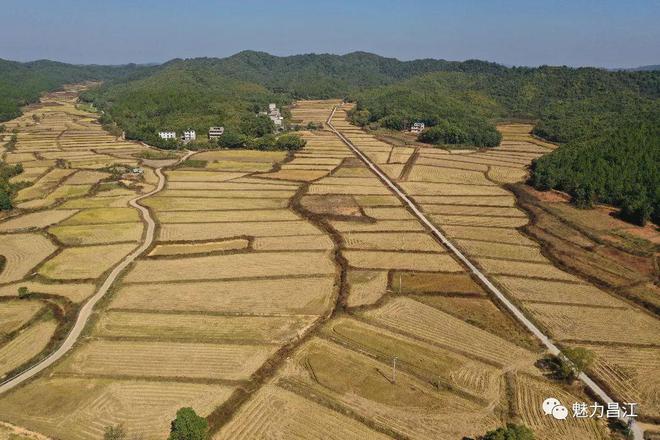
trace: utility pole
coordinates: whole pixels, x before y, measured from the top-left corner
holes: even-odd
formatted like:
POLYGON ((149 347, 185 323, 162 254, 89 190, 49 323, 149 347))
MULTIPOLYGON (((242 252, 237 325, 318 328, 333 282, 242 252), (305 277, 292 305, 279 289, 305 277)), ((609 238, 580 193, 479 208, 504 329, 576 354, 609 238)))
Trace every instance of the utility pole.
POLYGON ((395 357, 393 358, 392 383, 396 383, 396 367, 397 357, 395 357))

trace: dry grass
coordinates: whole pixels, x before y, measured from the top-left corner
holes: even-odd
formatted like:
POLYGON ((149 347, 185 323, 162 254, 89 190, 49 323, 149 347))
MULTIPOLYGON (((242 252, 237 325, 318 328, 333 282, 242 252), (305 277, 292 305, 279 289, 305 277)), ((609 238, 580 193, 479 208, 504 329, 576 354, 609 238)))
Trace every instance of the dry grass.
POLYGON ((232 250, 245 249, 249 246, 249 241, 245 239, 234 239, 232 240, 228 240, 216 242, 183 244, 157 245, 149 254, 149 256, 180 255, 186 255, 199 254, 232 250))
POLYGON ((389 374, 390 366, 334 344, 316 339, 306 344, 287 365, 283 373, 284 378, 280 381, 283 385, 290 381, 296 381, 294 386, 302 392, 323 396, 351 409, 362 417, 406 437, 420 439, 457 438, 467 434, 475 435, 497 425, 497 418, 478 403, 452 392, 437 388, 402 371, 398 371, 396 383, 392 383, 389 374), (344 374, 335 374, 338 370, 344 374))
POLYGON ((70 279, 86 279, 97 278, 116 264, 136 247, 134 244, 115 244, 109 245, 91 246, 65 249, 59 254, 45 263, 39 270, 40 274, 48 278, 61 280, 70 279), (94 260, 94 265, 89 263, 94 260))
POLYGON ((348 417, 279 387, 272 385, 266 385, 244 405, 240 409, 232 419, 213 439, 224 439, 247 440, 262 438, 301 439, 316 440, 384 440, 389 438, 370 429, 364 425, 348 417))
POLYGON ((6 283, 16 281, 21 279, 30 273, 32 269, 58 249, 55 245, 45 237, 38 234, 22 234, 0 235, 0 255, 4 256, 6 261, 3 269, 0 273, 0 283, 6 283))
POLYGON ((63 244, 72 246, 81 245, 87 245, 107 243, 134 242, 138 242, 142 236, 143 228, 142 223, 113 223, 111 224, 105 224, 70 226, 54 226, 49 228, 49 232, 56 236, 63 244))
POLYGON ((294 221, 268 222, 235 222, 213 223, 169 223, 163 224, 159 232, 158 241, 187 241, 216 240, 245 235, 256 236, 285 236, 308 235, 321 235, 320 231, 315 227, 306 221, 300 220, 294 221))
POLYGON ((113 298, 109 308, 138 309, 142 310, 187 312, 188 311, 263 314, 321 314, 329 307, 334 289, 334 276, 294 279, 201 282, 162 284, 125 284, 113 298), (182 291, 186 292, 185 298, 180 295, 182 291))
POLYGON ((0 232, 12 232, 21 230, 36 229, 41 229, 60 222, 71 216, 77 212, 76 210, 49 210, 47 211, 30 213, 10 218, 0 224, 0 232))
POLYGON ((355 251, 350 250, 342 252, 351 267, 366 269, 393 269, 406 270, 455 272, 459 272, 463 270, 459 264, 448 254, 427 254, 406 252, 355 251))
POLYGON ((353 232, 344 236, 345 244, 345 248, 368 250, 379 250, 422 251, 432 251, 441 253, 446 251, 429 233, 385 232, 377 232, 371 233, 353 232))
POLYGON ((502 285, 515 297, 520 300, 527 301, 535 301, 607 306, 620 306, 622 303, 610 295, 589 284, 579 284, 567 283, 559 281, 551 281, 503 276, 498 276, 497 281, 502 285))
POLYGON ((580 281, 575 276, 563 271, 548 263, 532 263, 513 261, 499 260, 487 258, 478 258, 477 261, 486 271, 492 274, 509 275, 524 277, 540 278, 549 279, 571 281, 580 281))
POLYGON ((558 340, 577 340, 589 342, 618 343, 657 344, 660 331, 660 322, 643 312, 633 309, 606 309, 583 306, 556 304, 543 304, 529 303, 524 306, 537 321, 547 328, 552 336, 558 340))
POLYGON ((141 220, 138 211, 133 208, 97 208, 93 209, 86 209, 77 213, 60 224, 63 225, 70 226, 75 225, 103 224, 112 223, 121 223, 140 222, 141 220))
POLYGON ((96 340, 79 347, 56 367, 56 372, 73 373, 83 375, 113 375, 143 377, 173 377, 180 378, 245 380, 275 351, 276 347, 272 346, 205 344, 201 343, 112 341, 96 340))
POLYGON ((536 246, 537 244, 518 231, 513 229, 482 227, 457 226, 443 225, 442 228, 450 238, 490 241, 497 243, 520 245, 536 246))
POLYGON ((105 313, 98 322, 94 330, 94 334, 101 337, 120 338, 148 338, 158 340, 171 340, 197 342, 221 342, 230 341, 236 343, 247 344, 282 344, 304 333, 316 318, 315 316, 283 317, 229 316, 217 316, 197 314, 166 314, 135 312, 110 311, 105 313))
POLYGON ((147 282, 193 280, 253 277, 294 276, 298 275, 329 274, 334 273, 334 267, 327 253, 323 252, 261 252, 257 253, 192 257, 174 260, 138 261, 135 266, 124 279, 128 282, 147 282))
POLYGON ((123 424, 129 435, 148 440, 162 439, 168 435, 171 421, 178 409, 184 406, 193 407, 198 414, 205 416, 228 398, 234 389, 226 386, 178 382, 167 382, 136 380, 120 380, 52 377, 33 381, 19 391, 4 397, 0 402, 0 409, 4 418, 54 437, 81 440, 93 438, 102 438, 105 427, 123 424))
POLYGON ((510 259, 533 262, 545 262, 548 260, 540 253, 540 248, 488 242, 465 240, 456 240, 457 244, 462 248, 470 255, 480 257, 510 259))
POLYGON ((438 345, 458 349, 469 355, 489 361, 498 365, 509 366, 519 366, 532 365, 536 356, 506 340, 478 328, 448 314, 408 298, 398 297, 391 300, 381 307, 364 313, 365 317, 378 324, 387 326, 438 345))
POLYGON ((483 290, 467 273, 435 273, 413 272, 394 272, 392 276, 392 287, 395 292, 408 293, 458 293, 483 295, 483 290))
POLYGON ((27 323, 42 307, 41 303, 34 301, 11 301, 7 302, 0 302, 0 338, 18 329, 27 323))
POLYGON ((388 272, 384 271, 354 270, 349 270, 347 278, 349 288, 349 292, 347 300, 347 306, 353 307, 372 304, 379 300, 385 293, 387 289, 388 279, 388 272))
POLYGON ((0 378, 4 378, 5 374, 27 362, 44 350, 54 333, 57 326, 54 320, 37 322, 21 332, 8 342, 0 346, 0 378))

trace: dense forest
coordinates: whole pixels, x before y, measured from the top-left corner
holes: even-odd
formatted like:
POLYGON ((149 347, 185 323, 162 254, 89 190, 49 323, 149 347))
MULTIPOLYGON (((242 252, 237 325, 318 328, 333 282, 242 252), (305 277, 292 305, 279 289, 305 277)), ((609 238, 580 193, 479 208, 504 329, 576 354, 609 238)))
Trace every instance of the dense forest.
POLYGON ((567 191, 581 207, 602 201, 621 207, 623 216, 640 224, 650 217, 658 222, 658 103, 660 99, 660 72, 643 69, 639 71, 608 71, 594 68, 542 67, 537 68, 509 67, 477 60, 458 62, 428 59, 405 62, 362 52, 343 55, 313 54, 279 57, 260 52, 245 51, 226 58, 176 59, 159 66, 126 66, 110 68, 101 66, 72 66, 44 61, 24 64, 0 61, 0 120, 16 116, 20 105, 37 99, 39 93, 55 88, 64 83, 92 79, 106 80, 102 86, 84 93, 81 97, 103 110, 102 122, 108 126, 118 125, 130 137, 164 147, 175 147, 157 138, 157 131, 166 129, 180 131, 191 127, 204 134, 209 126, 221 125, 227 128, 218 146, 268 149, 297 147, 297 142, 288 137, 279 142, 269 121, 254 115, 272 102, 282 106, 296 99, 344 98, 358 103, 350 116, 355 123, 366 127, 404 130, 414 121, 426 122, 427 128, 419 137, 421 141, 436 145, 458 144, 476 147, 497 146, 502 138, 495 128, 497 121, 523 120, 535 122, 534 135, 562 144, 560 148, 534 163, 530 182, 539 189, 554 188, 567 191))
POLYGON ((0 122, 12 119, 21 115, 20 107, 37 101, 42 93, 58 89, 64 84, 95 80, 105 80, 123 78, 131 78, 137 75, 149 73, 151 68, 132 64, 121 66, 80 66, 44 60, 25 63, 14 62, 0 59, 0 122))

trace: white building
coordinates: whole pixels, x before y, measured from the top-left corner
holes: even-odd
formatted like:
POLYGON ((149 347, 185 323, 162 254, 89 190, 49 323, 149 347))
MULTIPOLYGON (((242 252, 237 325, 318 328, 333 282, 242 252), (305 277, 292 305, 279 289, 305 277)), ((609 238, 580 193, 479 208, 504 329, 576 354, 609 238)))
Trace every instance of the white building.
POLYGON ((217 139, 224 134, 224 127, 210 127, 208 133, 208 138, 211 139, 217 139))
POLYGON ((281 115, 280 111, 274 103, 270 103, 269 106, 268 115, 269 117, 277 128, 281 128, 283 123, 283 119, 284 119, 281 115))
POLYGON ((418 134, 422 132, 425 128, 425 124, 422 122, 416 122, 412 124, 410 131, 412 133, 418 134))
POLYGON ((181 140, 185 143, 196 140, 196 134, 195 130, 190 129, 185 131, 184 130, 181 140))
POLYGON ((176 132, 172 131, 160 131, 158 134, 160 138, 167 140, 176 138, 176 132))
POLYGON ((277 111, 279 112, 275 103, 270 103, 269 106, 269 112, 277 111))

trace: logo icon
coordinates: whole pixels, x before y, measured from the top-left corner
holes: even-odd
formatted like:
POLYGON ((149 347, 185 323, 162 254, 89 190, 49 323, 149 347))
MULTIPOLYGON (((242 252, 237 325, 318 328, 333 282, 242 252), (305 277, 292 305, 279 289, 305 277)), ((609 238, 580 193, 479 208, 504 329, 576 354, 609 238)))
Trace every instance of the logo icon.
POLYGON ((561 403, 558 399, 554 398, 548 398, 544 400, 542 405, 542 409, 545 415, 552 415, 555 419, 560 420, 565 420, 568 416, 568 409, 564 406, 561 403))

